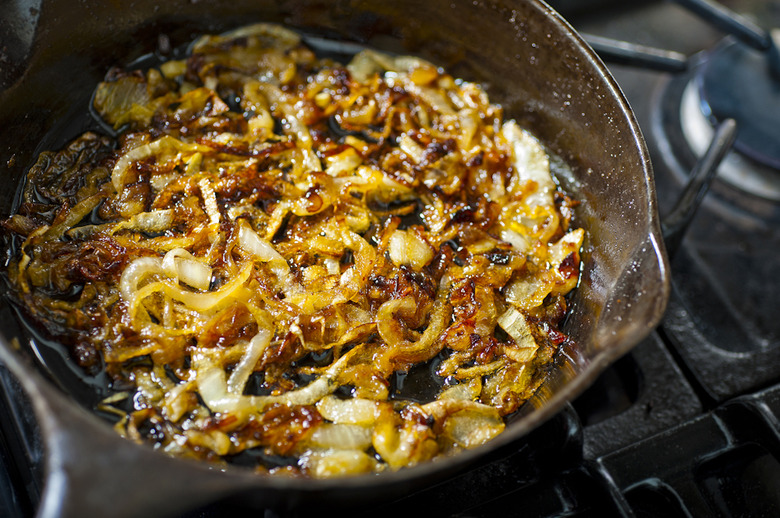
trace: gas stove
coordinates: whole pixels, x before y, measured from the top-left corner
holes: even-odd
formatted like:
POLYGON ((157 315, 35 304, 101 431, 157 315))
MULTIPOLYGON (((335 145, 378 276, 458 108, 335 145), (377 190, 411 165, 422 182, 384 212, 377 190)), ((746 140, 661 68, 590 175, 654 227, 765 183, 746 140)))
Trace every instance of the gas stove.
MULTIPOLYGON (((733 148, 717 166, 714 181, 672 248, 672 294, 664 320, 653 334, 610 368, 577 400, 521 441, 504 447, 452 478, 376 508, 345 511, 385 516, 413 512, 430 516, 488 517, 502 515, 549 516, 780 516, 780 322, 774 297, 780 290, 780 155, 780 79, 780 64, 774 72, 760 41, 743 44, 694 12, 701 1, 623 3, 611 1, 561 0, 550 3, 596 44, 609 38, 672 51, 650 68, 616 63, 609 66, 636 114, 651 152, 661 214, 668 219, 680 211, 680 200, 714 136, 722 133, 725 120, 736 119, 736 130, 727 139, 733 148)), ((0 366, 0 517, 33 517, 42 487, 42 448, 31 413, 17 382, 0 366)), ((761 0, 725 0, 721 3, 764 31, 780 26, 780 2, 761 0)), ((249 511, 228 500, 187 514, 187 518, 233 516, 249 511)), ((297 509, 285 514, 267 510, 265 516, 306 516, 323 510, 297 509)))

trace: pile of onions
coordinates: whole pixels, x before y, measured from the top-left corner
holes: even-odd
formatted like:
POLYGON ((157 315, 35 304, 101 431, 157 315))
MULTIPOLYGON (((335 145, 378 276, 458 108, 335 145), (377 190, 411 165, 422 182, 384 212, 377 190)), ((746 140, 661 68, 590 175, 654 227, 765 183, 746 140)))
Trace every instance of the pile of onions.
POLYGON ((275 25, 260 24, 195 41, 190 57, 144 71, 116 72, 96 90, 94 109, 119 132, 116 141, 87 132, 61 151, 43 153, 29 173, 19 211, 2 223, 20 243, 8 271, 17 299, 38 324, 70 346, 75 359, 88 371, 105 367, 117 392, 102 405, 119 417, 115 429, 132 440, 151 442, 169 454, 221 462, 255 451, 258 470, 328 477, 404 467, 485 443, 504 430, 503 417, 517 410, 543 381, 545 365, 568 339, 556 329, 566 310, 565 295, 577 286, 584 231, 570 228, 571 201, 553 183, 547 154, 534 137, 501 114, 478 85, 455 79, 425 60, 364 50, 345 66, 318 59, 296 33, 275 25), (397 376, 434 361, 439 391, 406 396, 395 383, 397 376))

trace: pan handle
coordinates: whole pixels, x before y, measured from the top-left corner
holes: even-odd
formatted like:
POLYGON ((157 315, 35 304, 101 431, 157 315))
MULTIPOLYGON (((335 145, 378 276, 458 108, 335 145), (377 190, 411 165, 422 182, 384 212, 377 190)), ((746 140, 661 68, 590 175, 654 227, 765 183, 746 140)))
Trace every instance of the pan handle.
POLYGON ((0 342, 0 360, 16 377, 30 398, 43 434, 47 455, 45 484, 37 514, 37 518, 81 518, 87 516, 135 517, 148 516, 174 516, 251 487, 251 479, 227 471, 216 477, 213 469, 200 462, 188 462, 163 455, 144 445, 139 445, 122 438, 85 409, 72 404, 65 395, 47 382, 18 354, 13 353, 6 341, 0 342))

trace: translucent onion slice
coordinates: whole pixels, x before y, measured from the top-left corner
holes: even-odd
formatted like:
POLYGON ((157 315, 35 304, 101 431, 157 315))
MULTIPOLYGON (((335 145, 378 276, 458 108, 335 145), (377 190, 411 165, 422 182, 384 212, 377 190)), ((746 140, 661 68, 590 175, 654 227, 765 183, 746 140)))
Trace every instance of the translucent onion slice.
POLYGON ((315 428, 308 440, 314 447, 343 450, 364 450, 371 446, 371 429, 362 426, 351 424, 338 424, 324 423, 315 428))
POLYGON ((501 134, 510 146, 515 172, 510 181, 508 189, 511 194, 517 192, 529 182, 533 182, 536 187, 527 199, 528 205, 547 206, 554 206, 553 194, 556 188, 551 175, 548 156, 537 139, 527 132, 521 129, 514 120, 503 123, 501 134))
POLYGON ((350 147, 340 153, 331 156, 325 157, 326 167, 325 172, 332 177, 336 177, 353 171, 362 164, 362 158, 358 155, 354 149, 350 147))
POLYGON ((302 456, 299 461, 299 465, 317 478, 328 478, 349 475, 354 475, 377 470, 379 466, 375 459, 363 451, 357 450, 327 450, 323 451, 311 451, 302 456))
POLYGON ((442 391, 437 398, 438 399, 475 400, 478 398, 482 387, 481 378, 475 378, 467 382, 457 384, 442 391))
POLYGON ((523 254, 527 254, 531 252, 531 246, 527 238, 521 234, 513 230, 507 229, 503 229, 500 233, 500 238, 504 241, 512 245, 516 251, 523 254))
POLYGON ((157 274, 162 271, 162 259, 158 257, 144 257, 133 260, 125 268, 120 279, 120 293, 123 299, 129 303, 134 301, 136 292, 141 281, 147 276, 157 274))
POLYGON ((413 231, 409 230, 395 230, 390 238, 388 251, 391 260, 396 266, 407 265, 411 266, 415 271, 419 271, 433 259, 434 255, 434 250, 428 243, 413 231))
POLYGON ((459 446, 468 449, 482 445, 500 434, 505 428, 505 424, 499 415, 496 409, 492 407, 487 407, 495 411, 490 413, 467 411, 460 412, 447 418, 443 426, 443 434, 448 436, 459 446))
POLYGON ((407 134, 403 134, 398 140, 399 147, 415 164, 419 164, 423 159, 425 150, 407 134))
POLYGON ((115 233, 121 230, 129 230, 141 232, 161 232, 168 229, 173 225, 174 209, 163 209, 149 212, 144 212, 137 214, 126 220, 121 221, 112 227, 111 233, 115 233))
POLYGON ((530 354, 536 351, 538 347, 533 337, 531 329, 524 314, 515 308, 511 307, 498 318, 498 325, 508 333, 513 339, 518 349, 523 349, 530 350, 530 354))
POLYGON ((379 417, 379 408, 377 402, 369 399, 358 398, 346 399, 341 399, 334 396, 326 396, 317 403, 317 409, 324 418, 334 423, 344 424, 365 425, 372 424, 379 417))
POLYGON ((137 122, 148 123, 153 115, 153 111, 147 107, 151 101, 146 81, 141 77, 130 75, 110 82, 101 82, 95 93, 93 106, 103 119, 116 129, 129 122, 137 122))
POLYGON ((471 108, 464 108, 458 112, 458 117, 460 125, 460 132, 457 139, 459 149, 460 149, 467 153, 471 148, 471 144, 476 134, 481 122, 479 118, 479 111, 471 108))
POLYGON ((405 327, 401 321, 401 317, 413 317, 416 310, 416 300, 411 296, 398 299, 391 299, 385 302, 378 308, 376 316, 377 330, 383 341, 393 348, 409 346, 409 342, 404 337, 405 327))
POLYGON ((505 294, 507 301, 523 309, 529 310, 541 305, 551 290, 552 286, 548 279, 540 275, 536 277, 523 277, 510 284, 506 289, 505 294))
POLYGON ((246 251, 254 255, 258 260, 268 263, 271 268, 276 271, 278 276, 285 276, 289 271, 289 265, 282 255, 277 252, 269 242, 261 238, 246 222, 242 220, 239 227, 239 246, 246 251))
POLYGON ((508 360, 506 358, 502 358, 486 364, 480 364, 469 367, 458 367, 454 374, 455 378, 459 380, 477 380, 485 376, 492 374, 505 366, 508 360))
POLYGON ((162 261, 161 266, 164 272, 169 276, 188 285, 203 291, 208 290, 211 282, 212 270, 209 266, 201 262, 186 250, 182 248, 176 248, 167 252, 162 261))
POLYGON ((257 362, 270 344, 272 337, 272 332, 266 329, 260 329, 258 332, 250 341, 241 360, 231 374, 227 382, 227 392, 239 395, 243 394, 244 388, 249 377, 253 371, 257 362))
POLYGON ((322 260, 329 275, 336 275, 340 274, 340 264, 338 260, 328 257, 327 257, 322 260))

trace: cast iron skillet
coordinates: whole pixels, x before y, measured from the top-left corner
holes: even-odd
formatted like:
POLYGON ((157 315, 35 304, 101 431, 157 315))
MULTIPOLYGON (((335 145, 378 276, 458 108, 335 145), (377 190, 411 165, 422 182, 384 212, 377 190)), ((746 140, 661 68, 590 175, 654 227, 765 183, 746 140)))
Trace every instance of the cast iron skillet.
POLYGON ((250 506, 284 508, 299 502, 345 503, 363 499, 380 500, 440 479, 482 455, 521 436, 556 413, 606 367, 642 339, 660 320, 670 287, 657 216, 651 166, 638 126, 623 96, 599 59, 558 15, 538 0, 419 1, 231 0, 210 2, 138 0, 131 2, 32 0, 15 4, 32 9, 7 21, 0 32, 15 34, 5 52, 0 103, 0 168, 5 182, 0 197, 0 215, 12 213, 15 189, 38 152, 63 145, 86 128, 85 111, 93 89, 111 65, 124 64, 146 53, 182 44, 203 32, 216 32, 254 21, 278 22, 324 38, 349 41, 396 52, 417 54, 447 68, 453 75, 485 84, 493 101, 503 104, 507 115, 531 130, 573 169, 558 178, 580 203, 576 222, 587 229, 583 276, 564 328, 577 345, 561 352, 546 384, 511 420, 505 432, 489 444, 458 455, 397 472, 327 481, 265 477, 237 467, 219 471, 205 464, 175 459, 122 439, 83 404, 82 387, 36 351, 6 302, 0 309, 0 360, 19 378, 33 402, 45 443, 47 472, 39 516, 140 516, 174 514, 230 495, 250 506))

